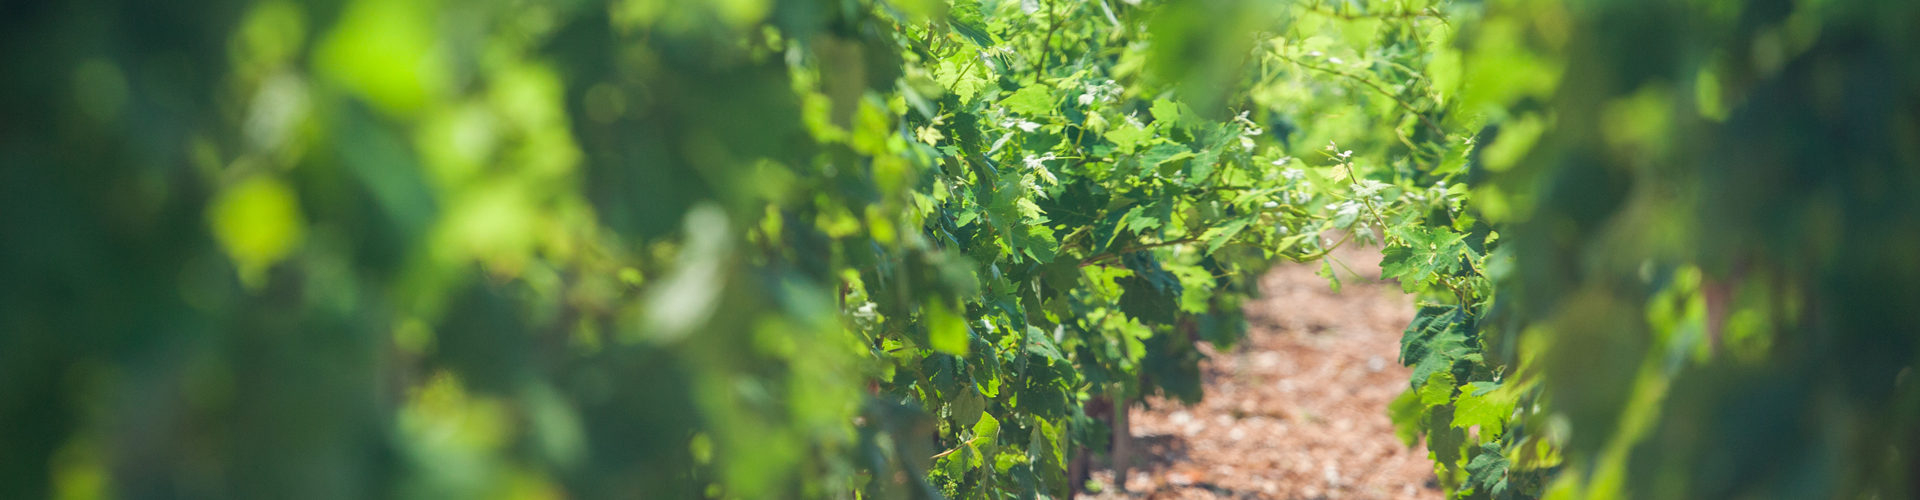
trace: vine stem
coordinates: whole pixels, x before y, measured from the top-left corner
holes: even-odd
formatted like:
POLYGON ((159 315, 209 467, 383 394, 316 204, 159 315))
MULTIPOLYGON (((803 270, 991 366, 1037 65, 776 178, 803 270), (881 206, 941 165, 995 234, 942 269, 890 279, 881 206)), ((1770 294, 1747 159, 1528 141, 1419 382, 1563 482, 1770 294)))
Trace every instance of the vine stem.
MULTIPOLYGON (((1376 222, 1381 228, 1383 239, 1390 236, 1386 232, 1386 225, 1383 218, 1375 207, 1367 197, 1360 197, 1363 203, 1376 218, 1376 222)), ((1357 173, 1353 166, 1352 162, 1348 159, 1343 158, 1342 165, 1346 170, 1347 176, 1350 181, 1350 185, 1357 189, 1357 173)))
POLYGON ((1418 111, 1410 104, 1371 80, 1339 70, 1306 63, 1284 55, 1276 56, 1293 64, 1355 80, 1381 93, 1418 118, 1432 131, 1442 137, 1446 137, 1444 130, 1426 116, 1418 111))
POLYGON ((1431 18, 1446 22, 1445 17, 1428 11, 1404 11, 1367 14, 1355 14, 1339 12, 1314 4, 1304 8, 1309 11, 1347 20, 1368 19, 1398 19, 1431 18))
POLYGON ((1348 230, 1341 238, 1333 244, 1315 253, 1303 255, 1295 259, 1298 262, 1305 262, 1319 259, 1326 256, 1349 241, 1352 235, 1352 231, 1348 230))
POLYGON ((952 454, 963 449, 979 439, 978 435, 961 443, 953 448, 932 456, 931 459, 936 460, 952 454))
POLYGON ((1183 238, 1148 244, 1134 246, 1122 251, 1106 253, 1083 260, 1080 264, 1082 267, 1090 265, 1100 264, 1128 253, 1174 245, 1192 243, 1199 240, 1199 236, 1189 236, 1183 238))
POLYGON ((1039 78, 1046 78, 1045 68, 1051 51, 1050 49, 1053 35, 1059 29, 1060 25, 1056 8, 1058 3, 1050 0, 1047 4, 1049 27, 1045 37, 1040 40, 1040 57, 1038 58, 1039 63, 1036 67, 1036 73, 1039 78))

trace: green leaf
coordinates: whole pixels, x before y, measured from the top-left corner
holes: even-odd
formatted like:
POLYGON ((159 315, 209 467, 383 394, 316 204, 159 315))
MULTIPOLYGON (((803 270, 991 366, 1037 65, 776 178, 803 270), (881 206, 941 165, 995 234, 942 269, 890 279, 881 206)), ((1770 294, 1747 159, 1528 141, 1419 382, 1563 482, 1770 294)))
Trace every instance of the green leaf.
POLYGON ((1428 414, 1429 421, 1426 426, 1428 430, 1428 448, 1430 455, 1437 463, 1445 466, 1450 470, 1457 470, 1463 455, 1462 451, 1467 442, 1468 437, 1463 430, 1452 428, 1446 424, 1451 421, 1454 408, 1449 405, 1433 406, 1428 414))
POLYGON ((1016 247, 1037 262, 1044 264, 1052 262, 1056 256, 1058 249, 1053 230, 1043 225, 1033 225, 1014 229, 1014 238, 1016 247))
POLYGON ((1421 403, 1427 406, 1435 406, 1442 405, 1452 402, 1455 388, 1455 380, 1451 373, 1445 371, 1432 373, 1419 390, 1420 399, 1421 403))
POLYGON ((1156 99, 1153 103, 1150 110, 1156 122, 1160 124, 1164 127, 1172 127, 1179 126, 1181 117, 1180 106, 1175 102, 1165 99, 1156 99))
POLYGON ((949 405, 949 410, 955 422, 962 426, 973 426, 982 418, 986 403, 986 399, 978 392, 969 388, 962 388, 956 398, 949 405))
POLYGON ((1093 228, 1094 244, 1091 249, 1092 253, 1104 253, 1126 228, 1125 219, 1134 212, 1130 210, 1110 210, 1093 228))
POLYGON ((1027 462, 1027 458, 1023 455, 1011 453, 1001 453, 995 456, 995 460, 994 467, 996 471, 1004 474, 1016 466, 1022 465, 1027 462))
MULTIPOLYGON (((1025 249, 1036 242, 1035 226, 1029 225, 1027 214, 1021 202, 1026 194, 1026 187, 1018 176, 1008 175, 1000 178, 990 193, 991 201, 986 208, 988 222, 1005 237, 1010 251, 1016 254, 1028 254, 1025 249)), ((1051 231, 1042 231, 1046 234, 1040 237, 1051 243, 1051 231)), ((1051 258, 1052 251, 1042 251, 1051 258)))
POLYGON ((249 287, 257 288, 265 284, 266 270, 298 247, 305 233, 305 224, 295 190, 286 183, 267 175, 256 175, 224 191, 209 205, 207 217, 214 236, 237 266, 241 280, 249 287))
POLYGON ((1122 310, 1130 317, 1145 321, 1164 325, 1173 324, 1177 316, 1181 291, 1177 284, 1177 277, 1173 277, 1165 271, 1158 271, 1162 274, 1168 274, 1168 279, 1174 282, 1175 286, 1157 286, 1154 281, 1138 274, 1118 280, 1125 290, 1119 302, 1122 310))
POLYGON ((1184 145, 1172 143, 1161 143, 1155 145, 1143 153, 1140 158, 1144 170, 1150 170, 1163 164, 1188 158, 1194 157, 1193 152, 1184 145))
POLYGON ((1037 474, 1044 484, 1050 496, 1065 497, 1067 486, 1064 474, 1067 468, 1066 443, 1066 434, 1063 430, 1064 422, 1058 423, 1051 419, 1035 418, 1035 424, 1029 441, 1032 453, 1042 467, 1038 467, 1037 474))
POLYGON ((1462 360, 1475 361, 1480 359, 1477 350, 1469 346, 1465 331, 1467 318, 1462 307, 1452 306, 1427 305, 1422 307, 1414 320, 1403 335, 1400 363, 1414 368, 1411 379, 1416 388, 1423 384, 1437 372, 1450 372, 1455 363, 1462 360))
POLYGON ((963 317, 956 314, 947 306, 944 300, 930 300, 921 310, 928 330, 931 347, 937 351, 959 356, 968 355, 969 341, 968 328, 963 317))
POLYGON ((972 427, 975 443, 991 444, 997 442, 1001 426, 999 420, 990 414, 982 414, 979 419, 972 427))
POLYGON ((1001 385, 1001 379, 998 372, 991 372, 987 373, 987 377, 984 381, 979 379, 980 371, 975 371, 975 389, 987 398, 995 398, 999 397, 999 389, 1001 385))
POLYGON ((1198 186, 1204 183, 1212 174, 1219 160, 1219 149, 1205 149, 1194 155, 1194 160, 1189 162, 1190 172, 1183 184, 1190 186, 1198 186))
POLYGON ((1144 126, 1127 123, 1107 132, 1102 136, 1115 144, 1121 154, 1131 154, 1140 147, 1151 142, 1154 137, 1153 129, 1149 126, 1144 126))
POLYGON ((1127 230, 1140 234, 1149 229, 1160 227, 1163 223, 1160 219, 1152 216, 1148 205, 1136 205, 1122 217, 1121 222, 1127 230))
POLYGON ((962 38, 981 48, 993 47, 996 43, 983 21, 982 11, 977 0, 955 0, 948 11, 948 25, 956 33, 960 34, 962 38))
POLYGON ((940 458, 936 466, 950 477, 963 477, 968 469, 978 467, 972 463, 978 461, 978 452, 969 447, 940 458))
POLYGON ((1424 429, 1423 425, 1426 414, 1427 405, 1423 404, 1419 392, 1414 390, 1406 390, 1389 404, 1389 416, 1394 425, 1396 436, 1409 447, 1414 445, 1424 429))
POLYGON ((1276 254, 1284 252, 1299 244, 1303 240, 1314 235, 1310 234, 1297 234, 1295 235, 1286 237, 1281 239, 1279 243, 1274 246, 1270 251, 1276 254))
POLYGON ((1469 475, 1467 484, 1479 490, 1484 491, 1492 489, 1497 483, 1503 480, 1509 467, 1509 461, 1502 454, 1498 444, 1489 442, 1481 445, 1478 454, 1472 458, 1465 468, 1469 475))
POLYGON ((1383 252, 1382 267, 1382 278, 1398 279, 1404 291, 1411 293, 1459 269, 1461 253, 1467 249, 1463 241, 1466 235, 1443 228, 1409 227, 1396 227, 1388 230, 1389 234, 1400 238, 1400 244, 1391 245, 1383 252))
POLYGON ((1332 267, 1330 258, 1321 258, 1322 265, 1316 272, 1317 275, 1328 280, 1331 290, 1335 293, 1339 293, 1342 288, 1342 283, 1338 276, 1337 272, 1332 267))
POLYGON ((965 60, 974 56, 965 55, 941 61, 934 70, 934 78, 937 83, 959 97, 961 103, 970 102, 991 84, 983 75, 984 70, 978 62, 969 62, 965 60))
POLYGON ((1054 339, 1044 331, 1037 327, 1029 326, 1027 330, 1027 352, 1040 355, 1052 361, 1065 362, 1066 358, 1054 344, 1054 339))
POLYGON ((1520 394, 1507 386, 1490 382, 1475 382, 1467 386, 1468 391, 1460 396, 1456 404, 1457 409, 1452 425, 1457 428, 1480 426, 1483 438, 1501 435, 1508 419, 1512 414, 1520 394))
POLYGON ((1208 230, 1203 236, 1207 245, 1206 254, 1212 254, 1220 247, 1230 241, 1250 223, 1250 219, 1237 219, 1208 230))
POLYGON ((1013 112, 1032 117, 1048 115, 1054 108, 1051 92, 1051 88, 1043 84, 1034 84, 1022 88, 1002 100, 1001 104, 1013 112))

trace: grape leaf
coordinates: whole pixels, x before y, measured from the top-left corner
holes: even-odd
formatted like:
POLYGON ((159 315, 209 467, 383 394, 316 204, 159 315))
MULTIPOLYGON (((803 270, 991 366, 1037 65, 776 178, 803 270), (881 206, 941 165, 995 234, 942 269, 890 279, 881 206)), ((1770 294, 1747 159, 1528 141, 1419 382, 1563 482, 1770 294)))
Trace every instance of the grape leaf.
POLYGON ((1052 337, 1038 327, 1031 326, 1027 327, 1027 352, 1040 355, 1052 361, 1066 361, 1065 357, 1056 346, 1052 337))
POLYGON ((1125 154, 1131 154, 1140 147, 1152 141, 1154 133, 1151 127, 1128 123, 1114 128, 1103 135, 1106 139, 1114 143, 1120 153, 1125 154))
POLYGON ((1452 428, 1447 425, 1452 419, 1454 408, 1449 405, 1433 406, 1428 414, 1429 420, 1425 426, 1428 430, 1428 448, 1430 455, 1436 463, 1446 466, 1449 470, 1457 470, 1459 460, 1462 458, 1462 450, 1467 441, 1467 435, 1463 430, 1452 428))
POLYGON ((1400 363, 1414 368, 1411 379, 1416 389, 1437 372, 1450 371, 1454 363, 1463 359, 1478 360, 1480 355, 1469 347, 1465 331, 1466 315, 1461 307, 1453 306, 1424 305, 1403 335, 1400 363))
POLYGON ((1500 384, 1489 382, 1474 382, 1466 387, 1470 390, 1459 397, 1456 403, 1457 409, 1452 425, 1458 428, 1480 426, 1483 437, 1500 435, 1508 418, 1513 413, 1519 394, 1500 384))
POLYGON ((1442 371, 1432 373, 1422 386, 1418 390, 1421 403, 1427 406, 1445 405, 1453 401, 1453 395, 1455 387, 1455 380, 1451 373, 1442 371))
POLYGON ((1166 163, 1194 157, 1193 152, 1184 145, 1172 143, 1161 143, 1155 145, 1143 153, 1140 158, 1143 168, 1148 170, 1166 163))
POLYGON ((1211 254, 1240 233, 1251 221, 1250 219, 1237 219, 1210 229, 1201 237, 1207 242, 1206 254, 1211 254))
POLYGON ((987 27, 983 22, 982 10, 977 0, 955 0, 948 11, 948 26, 966 40, 981 48, 993 47, 997 43, 987 27))
POLYGON ((1150 111, 1157 122, 1164 127, 1172 127, 1179 126, 1181 115, 1179 105, 1172 101, 1165 99, 1156 99, 1151 106, 1150 111))
POLYGON ((965 426, 972 426, 982 418, 986 403, 986 399, 978 391, 962 389, 955 400, 949 404, 949 412, 956 423, 965 426))
POLYGON ((1142 233, 1146 230, 1155 228, 1163 225, 1161 220, 1149 214, 1149 209, 1154 208, 1150 205, 1137 205, 1125 213, 1121 220, 1127 230, 1137 233, 1142 233))
POLYGON ((1019 250, 1036 261, 1043 264, 1052 262, 1058 251, 1058 245, 1053 230, 1043 225, 1036 224, 1022 227, 1018 227, 1013 230, 1014 243, 1019 250))
POLYGON ((1422 432, 1421 424, 1426 415, 1425 411, 1426 407, 1421 401, 1420 394, 1412 389, 1404 392, 1389 405, 1389 414, 1394 426, 1396 436, 1408 446, 1414 446, 1422 432))
POLYGON ((931 300, 922 309, 932 348, 938 351, 959 356, 967 356, 969 343, 967 326, 963 317, 956 314, 946 305, 944 300, 931 300))
POLYGON ((1490 442, 1481 444, 1478 454, 1472 458, 1465 468, 1468 473, 1468 484, 1473 487, 1482 491, 1487 491, 1493 489, 1497 483, 1503 480, 1510 462, 1501 454, 1500 445, 1490 442))
POLYGON ((989 413, 981 415, 979 419, 972 427, 976 442, 992 443, 997 440, 999 435, 1001 426, 999 420, 989 413))
POLYGON ((1460 255, 1467 248, 1463 242, 1465 235, 1442 228, 1408 227, 1397 227, 1389 230, 1389 234, 1398 237, 1403 244, 1390 246, 1384 251, 1381 266, 1382 277, 1398 279, 1404 291, 1411 293, 1434 281, 1440 276, 1458 271, 1460 263, 1460 255))
POLYGON ((957 57, 952 59, 942 60, 934 70, 935 81, 959 97, 961 102, 970 102, 984 90, 991 83, 981 76, 982 70, 977 62, 971 63, 964 61, 965 57, 957 57))
POLYGON ((1048 115, 1054 108, 1051 95, 1052 89, 1043 84, 1034 84, 1022 88, 1002 100, 1001 105, 1016 113, 1034 117, 1048 115))

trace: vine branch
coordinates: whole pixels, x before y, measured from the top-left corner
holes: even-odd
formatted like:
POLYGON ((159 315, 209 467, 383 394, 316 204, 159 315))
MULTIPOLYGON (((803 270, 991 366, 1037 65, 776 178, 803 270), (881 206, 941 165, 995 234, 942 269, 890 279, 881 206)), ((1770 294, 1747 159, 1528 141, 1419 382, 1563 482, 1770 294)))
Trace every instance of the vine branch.
POLYGON ((1441 137, 1446 137, 1447 135, 1442 128, 1407 102, 1378 84, 1368 79, 1341 70, 1329 68, 1303 62, 1285 55, 1276 55, 1280 58, 1294 64, 1316 70, 1340 76, 1357 81, 1381 93, 1418 118, 1432 131, 1441 137))

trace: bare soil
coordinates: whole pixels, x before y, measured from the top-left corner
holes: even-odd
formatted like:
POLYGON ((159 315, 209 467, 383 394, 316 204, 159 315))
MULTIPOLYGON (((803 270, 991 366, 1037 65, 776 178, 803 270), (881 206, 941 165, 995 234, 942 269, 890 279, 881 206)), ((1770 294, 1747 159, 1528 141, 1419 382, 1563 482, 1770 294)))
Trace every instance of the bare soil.
POLYGON ((1334 254, 1344 290, 1336 294, 1325 279, 1315 274, 1319 264, 1285 264, 1261 278, 1261 297, 1247 305, 1248 338, 1229 352, 1206 351, 1204 401, 1192 407, 1154 397, 1130 412, 1135 465, 1123 491, 1116 487, 1111 469, 1093 472, 1100 491, 1082 495, 1079 500, 1260 498, 1265 499, 1442 499, 1424 446, 1408 447, 1396 437, 1386 412, 1388 404, 1408 387, 1408 369, 1395 362, 1400 334, 1413 317, 1413 300, 1391 282, 1379 282, 1376 249, 1344 249, 1334 254))

